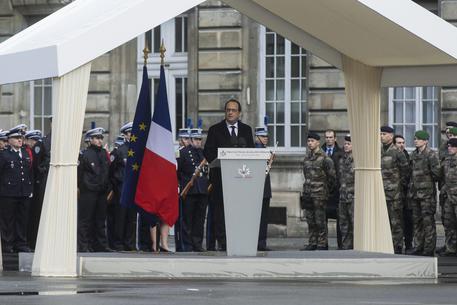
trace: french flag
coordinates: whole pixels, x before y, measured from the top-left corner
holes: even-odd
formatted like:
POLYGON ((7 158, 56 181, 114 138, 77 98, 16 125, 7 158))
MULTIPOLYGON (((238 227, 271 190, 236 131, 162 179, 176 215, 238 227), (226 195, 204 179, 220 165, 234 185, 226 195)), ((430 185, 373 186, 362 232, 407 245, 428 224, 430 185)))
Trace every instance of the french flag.
POLYGON ((162 64, 160 71, 160 77, 157 98, 154 107, 154 111, 146 145, 135 196, 135 203, 147 212, 158 216, 162 221, 170 226, 174 225, 178 217, 179 210, 178 201, 178 185, 176 169, 176 161, 168 103, 164 69, 162 64))

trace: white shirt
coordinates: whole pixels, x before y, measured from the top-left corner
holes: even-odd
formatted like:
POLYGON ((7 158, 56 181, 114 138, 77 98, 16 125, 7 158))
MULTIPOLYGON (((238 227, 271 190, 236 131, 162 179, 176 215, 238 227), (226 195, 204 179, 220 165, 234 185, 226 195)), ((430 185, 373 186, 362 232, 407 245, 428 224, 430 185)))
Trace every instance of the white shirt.
POLYGON ((233 125, 229 124, 226 120, 226 123, 229 133, 230 136, 232 132, 232 126, 235 126, 235 133, 238 137, 238 121, 234 124, 233 125))

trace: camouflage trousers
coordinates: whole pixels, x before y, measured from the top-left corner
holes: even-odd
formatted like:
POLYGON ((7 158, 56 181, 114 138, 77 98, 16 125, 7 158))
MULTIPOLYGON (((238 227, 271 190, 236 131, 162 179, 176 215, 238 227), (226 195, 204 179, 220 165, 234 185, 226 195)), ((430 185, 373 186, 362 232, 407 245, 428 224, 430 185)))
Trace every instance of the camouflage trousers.
POLYGON ((403 203, 401 199, 397 200, 387 200, 387 206, 392 237, 394 249, 402 251, 401 250, 403 247, 403 203))
POLYGON ((306 218, 308 225, 309 245, 314 245, 320 247, 328 247, 327 233, 326 210, 326 200, 316 199, 312 198, 312 208, 306 210, 306 218))
POLYGON ((457 195, 448 195, 448 197, 444 204, 442 212, 444 214, 443 221, 443 225, 447 230, 445 238, 445 242, 446 250, 449 252, 457 253, 457 195))
POLYGON ((433 196, 429 198, 419 199, 412 199, 410 204, 413 211, 414 235, 414 244, 415 248, 424 253, 428 254, 432 254, 434 252, 436 245, 436 231, 435 220, 434 216, 436 211, 436 200, 433 196))
POLYGON ((446 195, 442 192, 440 192, 439 197, 439 203, 441 214, 441 220, 442 222, 445 235, 445 244, 447 248, 447 241, 450 237, 449 234, 449 229, 448 227, 450 223, 449 222, 449 221, 445 219, 449 217, 446 216, 446 210, 448 211, 451 209, 445 207, 446 205, 446 201, 448 201, 447 193, 446 195))
POLYGON ((353 237, 354 205, 354 200, 347 202, 339 202, 339 223, 342 239, 342 249, 345 250, 353 249, 353 237))

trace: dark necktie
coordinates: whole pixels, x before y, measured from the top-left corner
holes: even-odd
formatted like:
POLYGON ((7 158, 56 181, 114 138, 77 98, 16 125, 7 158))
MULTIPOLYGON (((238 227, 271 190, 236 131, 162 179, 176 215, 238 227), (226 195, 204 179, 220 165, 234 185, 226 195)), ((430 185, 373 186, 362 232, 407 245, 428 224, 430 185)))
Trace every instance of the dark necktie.
POLYGON ((235 130, 236 126, 232 126, 234 125, 230 126, 231 128, 231 136, 232 138, 236 138, 237 137, 236 134, 235 130))
POLYGON ((327 155, 330 156, 332 155, 332 149, 329 147, 327 147, 327 155))

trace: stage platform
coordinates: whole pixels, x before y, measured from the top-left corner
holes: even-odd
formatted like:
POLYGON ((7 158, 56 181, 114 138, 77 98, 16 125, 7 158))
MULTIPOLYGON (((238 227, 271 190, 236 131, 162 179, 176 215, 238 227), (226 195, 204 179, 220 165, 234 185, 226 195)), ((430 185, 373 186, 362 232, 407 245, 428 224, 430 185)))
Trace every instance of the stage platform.
MULTIPOLYGON (((259 252, 256 257, 227 257, 225 253, 217 252, 193 253, 178 253, 166 254, 119 252, 121 253, 79 253, 78 258, 78 276, 85 277, 134 278, 174 279, 209 279, 213 278, 222 279, 295 279, 318 278, 353 279, 436 279, 438 275, 437 257, 424 257, 350 251, 272 251, 270 252, 259 252)), ((19 253, 19 271, 30 272, 33 257, 33 253, 19 253)))

